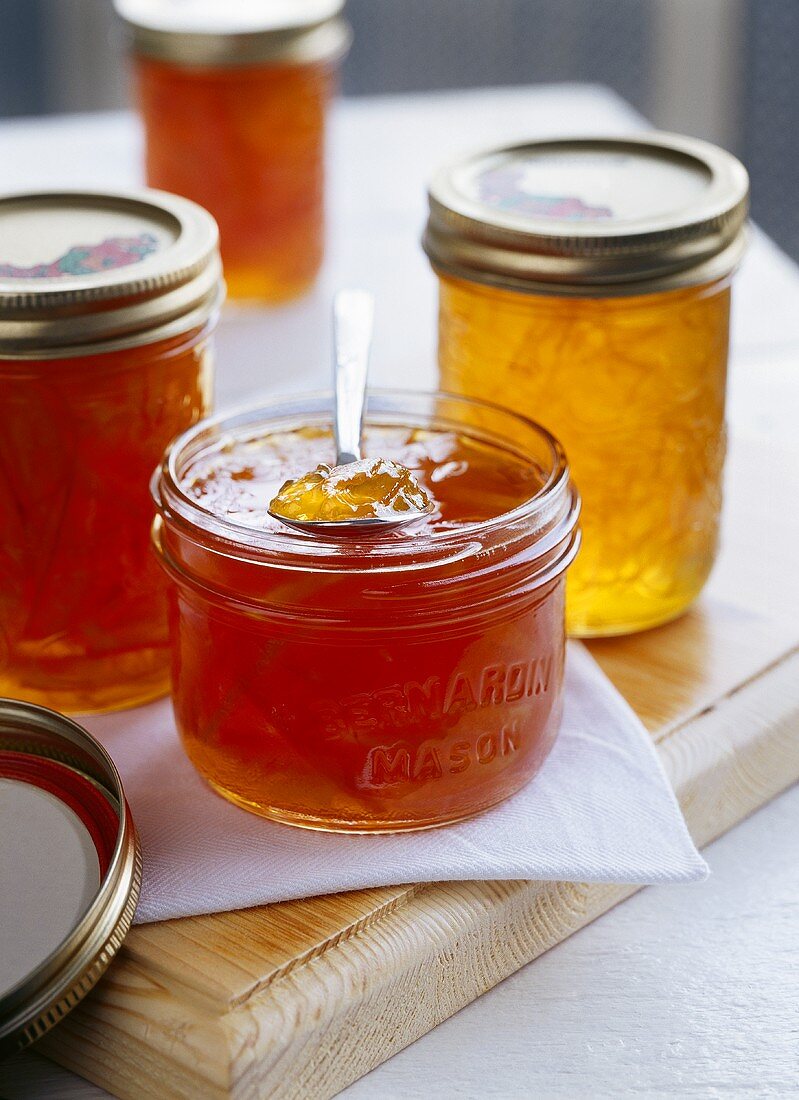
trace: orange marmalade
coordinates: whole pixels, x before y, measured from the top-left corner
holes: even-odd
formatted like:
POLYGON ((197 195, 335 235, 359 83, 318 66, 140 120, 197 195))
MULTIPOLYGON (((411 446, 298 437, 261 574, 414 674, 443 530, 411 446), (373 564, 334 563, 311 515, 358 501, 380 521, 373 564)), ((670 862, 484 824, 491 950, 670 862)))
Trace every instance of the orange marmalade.
POLYGON ((583 550, 568 580, 567 625, 577 635, 629 633, 671 619, 686 609, 699 594, 713 565, 717 546, 726 437, 724 415, 730 304, 730 275, 742 251, 747 191, 747 175, 735 158, 708 144, 664 135, 641 138, 545 141, 485 154, 444 170, 432 183, 426 248, 440 277, 439 363, 442 389, 498 402, 541 419, 563 441, 583 502, 583 550))
POLYGON ((205 421, 174 442, 153 485, 158 512, 153 539, 172 584, 173 692, 178 725, 187 753, 206 780, 227 798, 254 812, 291 824, 332 830, 383 831, 429 827, 471 816, 505 799, 531 779, 553 745, 560 719, 564 648, 564 574, 578 548, 577 502, 561 447, 545 430, 508 412, 447 395, 372 394, 364 439, 365 456, 402 464, 435 503, 435 509, 413 526, 377 536, 322 536, 292 530, 268 515, 268 504, 287 477, 335 458, 327 398, 295 399, 231 418, 205 421))
POLYGON ((136 704, 167 692, 169 681, 166 585, 150 550, 149 477, 168 440, 206 414, 210 403, 212 334, 221 288, 213 219, 186 200, 143 192, 136 195, 61 194, 21 196, 0 200, 0 303, 0 560, 0 693, 72 712, 98 711, 136 704))
POLYGON ((387 519, 407 513, 423 513, 431 508, 431 500, 407 467, 379 456, 333 467, 320 463, 315 470, 285 482, 269 505, 270 512, 279 518, 303 522, 339 522, 354 519, 387 519))
POLYGON ((626 633, 675 617, 697 598, 710 572, 717 549, 725 443, 724 411, 730 296, 728 283, 631 298, 579 299, 525 296, 442 277, 440 295, 440 364, 442 385, 453 392, 472 394, 528 410, 545 410, 544 418, 563 439, 583 500, 583 549, 568 582, 568 622, 574 634, 626 633))
POLYGON ((296 297, 311 285, 321 264, 324 242, 324 156, 326 113, 335 83, 337 64, 350 41, 346 27, 336 16, 342 0, 294 0, 293 6, 267 1, 257 6, 234 1, 177 6, 138 0, 118 0, 117 7, 132 29, 135 79, 145 131, 146 178, 149 185, 187 196, 211 211, 219 225, 226 281, 230 297, 278 302, 296 297))

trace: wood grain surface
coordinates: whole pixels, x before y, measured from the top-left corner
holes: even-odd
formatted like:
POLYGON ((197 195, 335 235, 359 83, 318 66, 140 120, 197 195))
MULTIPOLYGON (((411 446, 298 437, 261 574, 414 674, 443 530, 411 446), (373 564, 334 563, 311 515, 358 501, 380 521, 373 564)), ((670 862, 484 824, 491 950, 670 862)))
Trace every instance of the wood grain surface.
MULTIPOLYGON (((635 891, 633 887, 527 882, 461 882, 372 890, 134 928, 113 967, 91 996, 39 1045, 51 1057, 123 1098, 193 1098, 330 1097, 498 982, 635 891)), ((734 450, 728 494, 731 514, 747 518, 728 531, 718 572, 707 598, 681 620, 641 635, 591 643, 592 652, 650 729, 697 844, 711 841, 799 777, 799 584, 787 546, 797 546, 799 522, 795 509, 776 510, 760 482, 762 447, 742 444, 734 450), (761 545, 757 584, 749 583, 754 571, 752 533, 775 539, 781 549, 764 571, 761 545)))

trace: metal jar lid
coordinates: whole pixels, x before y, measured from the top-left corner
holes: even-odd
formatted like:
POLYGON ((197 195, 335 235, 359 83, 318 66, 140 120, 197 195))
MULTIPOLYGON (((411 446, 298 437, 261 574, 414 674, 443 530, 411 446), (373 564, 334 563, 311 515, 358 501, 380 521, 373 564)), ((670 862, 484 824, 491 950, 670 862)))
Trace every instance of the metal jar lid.
POLYGON ((102 746, 75 722, 41 706, 0 698, 0 1055, 21 1049, 35 1041, 69 1012, 93 987, 117 951, 132 922, 141 880, 141 860, 137 837, 116 768, 102 746))
POLYGON ((351 42, 351 30, 340 16, 345 0, 190 0, 114 0, 115 8, 130 31, 133 53, 186 66, 229 67, 265 64, 296 64, 337 60, 345 54, 351 42))
POLYGON ((631 295, 700 284, 728 275, 738 263, 744 248, 749 179, 743 165, 732 155, 707 142, 669 134, 653 133, 634 137, 542 140, 481 153, 442 168, 433 178, 429 191, 430 214, 422 243, 435 269, 442 273, 503 288, 541 294, 581 296, 631 295))
POLYGON ((143 190, 129 193, 51 192, 0 196, 0 358, 27 359, 61 358, 141 345, 174 336, 201 325, 220 307, 223 291, 216 222, 203 208, 188 200, 165 192, 143 190))

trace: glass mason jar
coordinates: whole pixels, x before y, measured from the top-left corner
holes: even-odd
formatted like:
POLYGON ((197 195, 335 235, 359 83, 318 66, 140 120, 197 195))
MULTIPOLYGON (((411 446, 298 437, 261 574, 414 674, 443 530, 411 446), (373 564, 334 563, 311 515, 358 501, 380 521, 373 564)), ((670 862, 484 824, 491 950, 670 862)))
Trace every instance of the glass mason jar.
POLYGON ((567 621, 570 632, 586 636, 627 633, 664 622, 682 613, 700 593, 713 564, 717 547, 725 441, 724 405, 728 349, 731 276, 743 249, 748 188, 747 173, 734 157, 706 143, 667 135, 638 138, 543 141, 484 154, 442 170, 432 181, 425 247, 440 280, 439 364, 442 388, 511 406, 544 422, 563 441, 583 502, 583 547, 568 584, 567 621))
MULTIPOLYGON (((310 434, 318 458, 330 450, 330 398, 326 395, 277 401, 268 407, 201 423, 174 442, 152 484, 158 513, 153 535, 159 557, 173 584, 173 688, 176 719, 187 754, 207 781, 224 796, 250 810, 290 824, 329 830, 382 831, 423 828, 469 817, 509 797, 536 773, 553 744, 560 721, 564 649, 564 575, 578 548, 577 502, 561 447, 545 430, 504 410, 443 395, 386 392, 371 394, 366 421, 366 453, 372 433, 396 430, 428 449, 419 461, 440 501, 448 492, 441 479, 458 474, 458 463, 431 460, 452 437, 479 451, 487 486, 498 463, 514 464, 510 484, 534 475, 536 488, 523 490, 512 510, 473 522, 463 519, 475 486, 453 497, 448 523, 420 527, 411 534, 364 539, 311 536, 276 523, 245 526, 235 497, 257 491, 265 509, 271 493, 261 489, 258 452, 281 453, 288 433, 310 434), (204 506, 191 479, 199 462, 229 511, 204 506)), ((287 469, 277 461, 271 475, 276 490, 287 469)), ((370 446, 388 449, 385 437, 370 446)))
POLYGON ((144 190, 136 194, 63 193, 14 196, 0 199, 0 231, 4 252, 0 268, 0 546, 0 693, 70 712, 94 712, 136 704, 166 693, 169 681, 168 634, 164 578, 151 554, 149 476, 170 438, 205 415, 210 405, 212 334, 222 293, 216 226, 208 214, 187 200, 144 190))
POLYGON ((130 28, 138 101, 145 128, 147 184, 189 197, 211 211, 219 225, 226 280, 230 297, 277 302, 297 297, 313 283, 322 260, 324 241, 324 157, 326 112, 336 81, 337 68, 350 43, 349 27, 338 17, 344 0, 294 0, 291 6, 271 0, 257 6, 232 0, 178 6, 161 0, 117 0, 116 7, 130 28))

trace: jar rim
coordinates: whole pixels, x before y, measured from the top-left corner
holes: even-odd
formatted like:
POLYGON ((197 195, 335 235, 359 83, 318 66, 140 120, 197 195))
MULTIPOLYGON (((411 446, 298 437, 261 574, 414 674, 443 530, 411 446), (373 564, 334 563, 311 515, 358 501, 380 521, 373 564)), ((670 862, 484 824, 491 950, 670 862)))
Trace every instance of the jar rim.
MULTIPOLYGON (((579 501, 571 481, 567 457, 561 443, 542 425, 496 403, 463 397, 449 392, 369 388, 364 422, 385 423, 385 416, 402 417, 392 422, 416 424, 425 413, 408 409, 411 402, 441 402, 455 408, 470 408, 494 413, 523 427, 544 444, 551 460, 543 485, 530 497, 510 511, 454 529, 419 532, 412 541, 340 538, 305 535, 292 529, 262 530, 242 526, 204 508, 181 488, 179 464, 187 449, 208 432, 240 431, 272 420, 286 429, 301 416, 315 415, 323 423, 332 419, 332 393, 323 391, 274 398, 257 406, 247 405, 206 418, 173 440, 153 476, 151 490, 158 513, 257 558, 264 554, 298 567, 318 561, 321 568, 330 556, 354 558, 341 550, 368 550, 367 568, 403 569, 400 559, 411 556, 418 560, 431 552, 436 558, 466 551, 478 539, 523 525, 526 532, 532 523, 544 534, 555 528, 558 542, 576 526, 579 501)), ((464 419, 456 425, 477 438, 490 439, 522 455, 520 446, 464 419)), ((429 424, 436 423, 436 414, 429 414, 429 424)))

